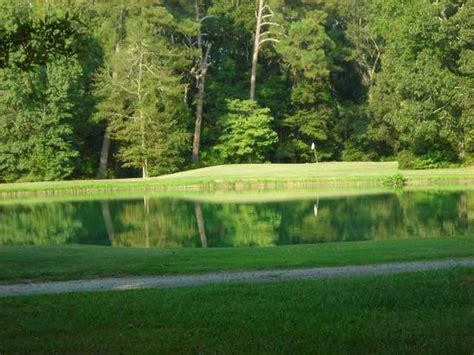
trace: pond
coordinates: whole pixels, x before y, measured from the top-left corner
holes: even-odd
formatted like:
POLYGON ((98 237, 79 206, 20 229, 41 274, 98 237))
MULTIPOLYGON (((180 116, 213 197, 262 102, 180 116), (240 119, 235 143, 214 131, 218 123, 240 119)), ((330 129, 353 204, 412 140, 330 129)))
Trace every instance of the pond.
POLYGON ((474 191, 432 190, 396 192, 384 191, 315 191, 252 192, 242 193, 237 192, 198 194, 155 194, 109 196, 103 198, 82 196, 25 200, 0 201, 0 246, 81 244, 126 247, 145 247, 176 248, 274 246, 280 245, 373 240, 408 239, 474 236, 474 191))

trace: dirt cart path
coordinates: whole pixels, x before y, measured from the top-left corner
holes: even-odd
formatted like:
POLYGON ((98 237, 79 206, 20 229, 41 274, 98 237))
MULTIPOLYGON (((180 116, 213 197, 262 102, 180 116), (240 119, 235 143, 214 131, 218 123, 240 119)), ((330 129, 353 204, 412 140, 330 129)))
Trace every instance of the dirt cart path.
POLYGON ((22 284, 0 285, 0 297, 40 294, 50 294, 74 292, 90 292, 154 288, 170 288, 196 286, 211 284, 236 283, 263 282, 298 280, 314 280, 328 278, 337 278, 395 274, 408 272, 429 271, 463 266, 468 267, 474 267, 474 258, 458 259, 427 261, 380 264, 336 267, 328 267, 256 271, 236 272, 221 272, 193 275, 108 278, 88 280, 79 280, 55 282, 49 282, 22 284))

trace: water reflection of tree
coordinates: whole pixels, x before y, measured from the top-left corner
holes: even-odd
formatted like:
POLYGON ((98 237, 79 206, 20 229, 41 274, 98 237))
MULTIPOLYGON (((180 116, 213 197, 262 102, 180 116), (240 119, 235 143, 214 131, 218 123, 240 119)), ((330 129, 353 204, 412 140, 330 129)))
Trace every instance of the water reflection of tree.
POLYGON ((467 216, 468 231, 469 235, 474 235, 474 193, 472 194, 466 194, 467 216))
POLYGON ((317 218, 314 217, 314 201, 279 202, 254 204, 216 204, 193 202, 175 199, 158 199, 148 198, 133 200, 70 202, 62 202, 0 206, 0 245, 55 244, 73 243, 108 244, 119 246, 181 247, 254 246, 363 240, 383 240, 387 239, 448 237, 474 234, 474 192, 405 192, 398 194, 388 194, 321 199, 318 208, 317 218))
POLYGON ((332 211, 326 205, 326 201, 323 199, 318 207, 318 216, 314 219, 314 202, 296 202, 288 203, 284 205, 276 206, 281 212, 282 216, 282 220, 278 230, 278 244, 290 244, 309 243, 334 241, 337 237, 337 232, 331 228, 329 223, 332 211))
POLYGON ((100 203, 96 201, 88 201, 86 202, 55 202, 24 204, 0 206, 0 245, 48 245, 76 243, 106 245, 110 243, 103 224, 100 203))
POLYGON ((146 246, 148 238, 150 247, 195 247, 218 246, 251 246, 274 245, 277 238, 275 231, 280 221, 280 214, 268 210, 265 205, 205 204, 200 203, 166 199, 167 200, 149 200, 147 208, 135 201, 122 204, 118 217, 120 221, 120 227, 115 226, 115 234, 114 245, 125 246, 146 246))
POLYGON ((279 211, 268 207, 268 204, 211 204, 202 206, 205 209, 207 218, 207 228, 209 236, 209 242, 211 246, 264 246, 275 245, 278 238, 276 231, 281 221, 281 215, 279 211))
POLYGON ((198 201, 194 203, 195 211, 195 215, 197 223, 199 235, 200 236, 201 244, 204 248, 208 247, 208 239, 206 234, 205 223, 202 211, 201 205, 198 201))
POLYGON ((466 207, 465 202, 469 194, 465 192, 425 192, 423 193, 401 194, 399 200, 405 216, 409 217, 404 222, 403 234, 399 233, 399 237, 404 238, 428 238, 433 236, 442 235, 448 237, 452 237, 460 235, 465 235, 469 233, 468 226, 467 213, 462 212, 466 207))
POLYGON ((0 206, 0 245, 52 245, 68 243, 76 241, 82 226, 81 222, 77 215, 75 206, 70 203, 63 203, 59 204, 38 204, 24 205, 0 206))
POLYGON ((101 209, 105 227, 106 227, 107 235, 111 243, 113 242, 114 238, 114 228, 111 215, 109 201, 105 200, 106 201, 101 201, 101 209))
POLYGON ((121 204, 121 209, 118 215, 120 225, 117 229, 114 245, 121 246, 152 247, 172 248, 183 247, 207 247, 208 244, 204 216, 201 206, 199 202, 194 203, 180 200, 164 199, 152 199, 145 197, 142 203, 135 201, 129 201, 121 204))
POLYGON ((405 192, 407 193, 352 197, 333 199, 324 199, 318 210, 318 218, 314 219, 311 215, 311 203, 296 203, 290 208, 282 207, 283 216, 279 232, 281 244, 286 244, 334 241, 375 240, 418 238, 448 237, 471 234, 467 217, 467 213, 462 211, 467 204, 469 193, 465 192, 454 193, 450 192, 441 193, 425 192, 405 192))
POLYGON ((116 216, 118 223, 114 223, 115 231, 115 238, 113 244, 117 246, 152 247, 171 248, 176 247, 199 247, 201 243, 197 231, 193 204, 185 201, 166 199, 151 199, 145 198, 144 200, 122 201, 116 216))

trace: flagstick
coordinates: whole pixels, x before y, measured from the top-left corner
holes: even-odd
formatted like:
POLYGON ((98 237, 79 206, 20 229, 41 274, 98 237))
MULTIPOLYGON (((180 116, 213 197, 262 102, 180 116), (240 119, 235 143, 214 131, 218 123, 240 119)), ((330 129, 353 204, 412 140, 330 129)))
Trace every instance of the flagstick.
POLYGON ((311 146, 311 150, 313 150, 315 158, 316 163, 318 163, 318 159, 316 149, 314 141, 311 146))

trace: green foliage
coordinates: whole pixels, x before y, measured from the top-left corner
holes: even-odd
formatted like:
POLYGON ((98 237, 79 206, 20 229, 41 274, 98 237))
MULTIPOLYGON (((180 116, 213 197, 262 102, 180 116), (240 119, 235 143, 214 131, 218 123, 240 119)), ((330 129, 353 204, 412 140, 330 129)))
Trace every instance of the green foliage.
POLYGON ((388 187, 395 188, 401 188, 405 185, 406 179, 402 174, 398 173, 396 175, 390 176, 385 179, 384 180, 384 185, 388 187))
POLYGON ((205 48, 210 47, 209 66, 206 74, 201 143, 203 164, 243 162, 310 162, 315 158, 309 148, 314 141, 321 160, 387 160, 398 156, 402 166, 418 169, 444 167, 469 161, 474 155, 474 50, 471 43, 474 33, 474 4, 469 0, 409 1, 402 4, 395 0, 268 1, 278 26, 270 26, 276 45, 263 45, 259 55, 256 107, 243 109, 244 122, 256 122, 239 126, 229 103, 247 97, 255 27, 255 0, 224 0, 198 1, 202 21, 197 21, 193 1, 99 0, 50 0, 46 1, 0 0, 0 181, 69 179, 95 176, 105 135, 112 139, 108 170, 111 176, 137 176, 146 165, 147 175, 156 175, 190 167, 191 136, 196 105, 196 41, 199 28, 204 34, 205 48), (142 73, 137 64, 143 53, 142 73), (245 132, 255 124, 258 132, 245 132), (269 112, 258 111, 258 107, 269 108, 269 112))
POLYGON ((13 2, 5 0, 0 2, 2 26, 0 32, 1 47, 6 48, 0 64, 0 181, 29 180, 57 180, 90 174, 89 162, 94 153, 94 141, 95 127, 89 123, 89 119, 94 108, 94 99, 90 90, 91 76, 100 64, 100 50, 91 34, 87 30, 78 10, 82 2, 68 8, 63 5, 50 7, 40 2, 33 5, 26 1, 13 2))
POLYGON ((324 26, 328 17, 323 11, 313 11, 307 13, 305 18, 291 24, 287 36, 280 42, 278 49, 287 65, 294 82, 291 93, 291 108, 283 124, 289 131, 280 150, 280 156, 295 161, 310 161, 314 160, 312 152, 308 148, 312 142, 316 143, 320 158, 325 159, 333 157, 334 152, 331 146, 335 143, 331 122, 335 116, 329 78, 331 72, 335 67, 330 53, 337 47, 325 30, 324 26))
POLYGON ((437 152, 420 156, 417 156, 413 153, 409 151, 403 151, 397 156, 400 169, 426 169, 449 168, 454 164, 448 162, 452 159, 439 152, 437 152))
POLYGON ((3 67, 0 71, 0 134, 0 180, 11 181, 20 179, 33 181, 40 180, 56 180, 68 178, 78 169, 77 165, 79 153, 78 144, 75 140, 74 129, 84 117, 80 106, 86 99, 84 75, 84 65, 80 58, 80 45, 82 37, 67 15, 38 21, 31 15, 24 15, 21 8, 11 11, 17 15, 32 16, 21 19, 21 23, 7 27, 9 51, 3 67), (28 37, 28 42, 21 42, 28 37), (52 39, 53 33, 57 40, 52 39))
POLYGON ((442 161, 452 162, 464 159, 467 151, 471 151, 472 124, 465 120, 466 115, 473 117, 470 108, 465 105, 466 95, 470 96, 464 85, 472 80, 462 72, 463 65, 460 59, 467 48, 463 32, 472 30, 472 23, 465 16, 473 11, 471 3, 446 5, 432 4, 428 2, 412 2, 401 8, 389 19, 392 9, 389 4, 382 6, 381 13, 374 21, 384 25, 380 27, 385 42, 385 50, 381 57, 384 69, 376 75, 372 96, 369 102, 373 115, 381 118, 385 125, 392 127, 391 134, 391 143, 393 151, 409 150, 417 156, 427 156, 425 165, 420 163, 420 167, 433 166, 438 163, 436 157, 441 157, 442 161), (382 21, 390 21, 390 26, 382 21), (449 8, 449 16, 445 13, 449 8))
POLYGON ((373 156, 367 153, 351 144, 346 145, 341 153, 341 159, 344 161, 352 161, 354 162, 369 161, 373 160, 373 156))
POLYGON ((185 128, 189 112, 182 100, 184 93, 184 86, 180 81, 180 77, 173 72, 176 63, 172 63, 178 55, 169 47, 167 42, 154 36, 151 28, 146 32, 147 23, 137 17, 127 20, 127 36, 121 50, 112 56, 110 67, 104 68, 97 77, 96 92, 101 98, 98 115, 107 117, 111 136, 119 142, 117 156, 123 167, 141 169, 144 176, 161 174, 176 171, 184 162, 183 156, 190 137, 185 128))
POLYGON ((271 125, 273 118, 270 114, 270 110, 266 108, 260 108, 255 101, 245 100, 229 100, 227 104, 228 113, 221 117, 219 121, 222 128, 222 133, 219 138, 219 142, 215 148, 215 152, 222 161, 234 163, 253 163, 264 162, 271 150, 278 141, 277 133, 272 130, 271 125))
POLYGON ((400 169, 413 169, 415 168, 415 164, 416 156, 410 151, 403 151, 398 154, 397 159, 399 166, 400 169))

